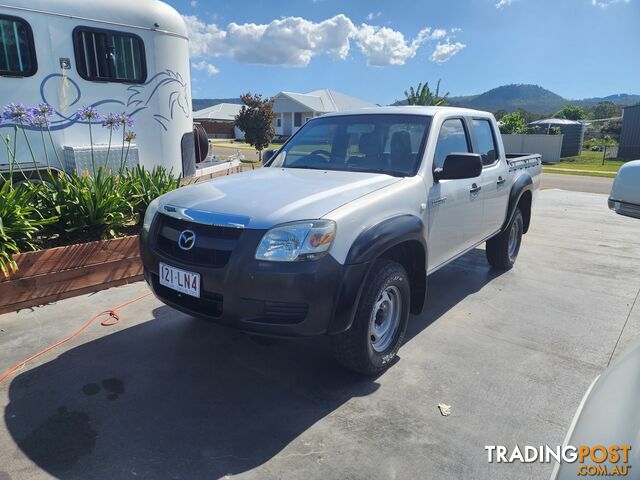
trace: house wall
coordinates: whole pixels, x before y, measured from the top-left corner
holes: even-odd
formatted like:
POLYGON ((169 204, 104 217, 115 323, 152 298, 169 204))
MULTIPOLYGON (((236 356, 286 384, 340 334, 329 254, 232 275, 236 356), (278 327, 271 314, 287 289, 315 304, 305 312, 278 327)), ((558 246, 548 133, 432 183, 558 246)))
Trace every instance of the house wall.
POLYGON ((195 120, 200 123, 206 132, 209 138, 235 138, 234 123, 232 122, 214 121, 205 119, 203 120, 199 120, 195 120))

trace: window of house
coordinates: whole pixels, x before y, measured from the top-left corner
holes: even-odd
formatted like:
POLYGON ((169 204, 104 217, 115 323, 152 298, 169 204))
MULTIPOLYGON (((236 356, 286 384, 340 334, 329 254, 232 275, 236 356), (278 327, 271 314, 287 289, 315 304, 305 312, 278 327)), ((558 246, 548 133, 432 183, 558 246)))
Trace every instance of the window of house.
POLYGON ((477 144, 477 153, 481 155, 483 164, 485 166, 492 165, 498 159, 498 150, 493 129, 489 121, 485 119, 473 119, 473 127, 477 144))
POLYGON ((443 122, 438 138, 434 158, 433 168, 442 168, 445 158, 452 153, 468 153, 470 152, 467 134, 462 119, 450 119, 443 122))
POLYGON ((34 75, 37 69, 37 65, 32 30, 28 23, 21 18, 3 15, 0 15, 0 75, 24 77, 34 75))
POLYGON ((302 124, 302 113, 298 112, 297 112, 295 113, 294 114, 294 127, 300 127, 302 124))
POLYGON ((74 30, 74 44, 77 70, 81 77, 87 80, 132 83, 143 83, 147 77, 144 44, 141 38, 135 35, 121 32, 83 27, 79 27, 74 30))
POLYGON ((282 120, 280 116, 278 116, 276 122, 277 127, 281 127, 282 125, 282 120))

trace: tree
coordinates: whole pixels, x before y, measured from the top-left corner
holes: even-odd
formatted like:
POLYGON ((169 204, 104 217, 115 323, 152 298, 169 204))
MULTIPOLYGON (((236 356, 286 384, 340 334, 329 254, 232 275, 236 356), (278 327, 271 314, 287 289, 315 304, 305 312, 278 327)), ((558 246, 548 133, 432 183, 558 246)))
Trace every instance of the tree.
POLYGON ((504 134, 523 134, 527 133, 527 126, 519 111, 510 114, 504 115, 499 123, 500 132, 504 134))
POLYGON ((273 123, 275 118, 275 114, 272 109, 273 99, 263 99, 262 95, 247 93, 240 97, 244 104, 235 118, 235 124, 244 134, 246 142, 255 147, 259 154, 261 161, 261 153, 264 148, 268 147, 275 135, 273 123))
POLYGON ((508 114, 508 111, 504 109, 500 109, 495 112, 494 113, 494 117, 499 121, 506 115, 508 114))
POLYGON ((610 101, 602 101, 597 104, 593 109, 593 119, 605 119, 610 118, 617 117, 621 116, 622 112, 622 107, 619 105, 617 105, 610 101))
POLYGON ((567 104, 567 105, 557 112, 555 115, 556 118, 562 118, 570 120, 581 120, 586 118, 586 113, 583 108, 576 105, 567 104))
POLYGON ((440 96, 440 86, 441 80, 438 80, 435 92, 430 91, 428 81, 425 84, 419 83, 417 90, 412 87, 404 92, 408 105, 435 106, 439 106, 446 105, 446 100, 450 92, 445 93, 443 96, 440 96))

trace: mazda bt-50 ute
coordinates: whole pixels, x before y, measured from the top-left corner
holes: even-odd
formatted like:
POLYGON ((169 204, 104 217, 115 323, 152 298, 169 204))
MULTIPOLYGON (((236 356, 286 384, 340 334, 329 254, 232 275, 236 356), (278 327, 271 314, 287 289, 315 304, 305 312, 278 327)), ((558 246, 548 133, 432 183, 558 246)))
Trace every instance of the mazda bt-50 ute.
POLYGON ((338 360, 351 369, 371 375, 386 369, 402 344, 410 313, 420 314, 425 304, 428 275, 486 241, 486 256, 492 267, 509 270, 515 263, 523 236, 529 227, 533 203, 540 183, 542 158, 538 155, 505 155, 497 123, 491 113, 447 107, 383 107, 321 116, 306 122, 279 150, 265 152, 264 168, 203 182, 170 192, 153 201, 145 215, 141 246, 145 277, 157 297, 173 308, 255 334, 298 337, 329 334, 338 360))

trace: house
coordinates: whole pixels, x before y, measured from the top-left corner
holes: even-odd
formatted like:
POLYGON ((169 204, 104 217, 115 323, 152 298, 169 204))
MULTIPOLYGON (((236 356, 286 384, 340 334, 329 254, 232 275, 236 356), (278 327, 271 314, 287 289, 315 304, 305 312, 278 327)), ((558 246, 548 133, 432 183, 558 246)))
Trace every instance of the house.
POLYGON ((623 112, 622 127, 620 137, 618 153, 618 158, 629 160, 640 159, 640 103, 639 105, 624 107, 623 112))
POLYGON ((276 114, 275 127, 276 135, 289 136, 293 134, 307 121, 322 114, 377 106, 375 104, 327 89, 322 89, 305 93, 281 92, 274 96, 273 110, 276 114))
POLYGON ((237 130, 235 128, 235 118, 242 106, 241 104, 220 103, 192 113, 194 122, 200 123, 207 133, 209 138, 239 138, 237 130))

